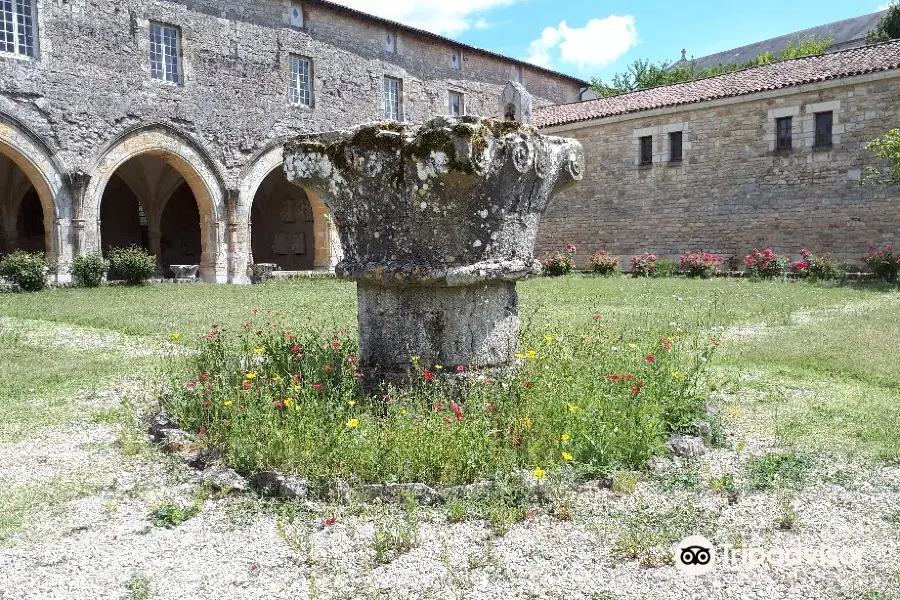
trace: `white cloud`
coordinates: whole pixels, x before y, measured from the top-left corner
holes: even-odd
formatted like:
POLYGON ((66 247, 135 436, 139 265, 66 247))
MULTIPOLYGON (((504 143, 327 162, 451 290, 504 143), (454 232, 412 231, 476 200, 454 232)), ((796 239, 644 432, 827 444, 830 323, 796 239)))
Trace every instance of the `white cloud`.
POLYGON ((352 0, 336 0, 336 3, 377 16, 443 35, 455 35, 472 27, 483 28, 489 24, 480 15, 489 10, 512 5, 524 0, 352 0))
POLYGON ((553 63, 552 51, 557 51, 562 62, 577 65, 579 69, 603 67, 615 61, 637 43, 637 33, 634 16, 623 16, 611 15, 603 19, 592 19, 582 28, 570 28, 564 20, 558 27, 548 27, 543 30, 541 37, 530 44, 527 61, 537 65, 547 67, 553 63))
POLYGON ((880 12, 881 11, 886 10, 890 7, 892 3, 891 2, 887 2, 879 7, 876 11, 876 12, 880 12))

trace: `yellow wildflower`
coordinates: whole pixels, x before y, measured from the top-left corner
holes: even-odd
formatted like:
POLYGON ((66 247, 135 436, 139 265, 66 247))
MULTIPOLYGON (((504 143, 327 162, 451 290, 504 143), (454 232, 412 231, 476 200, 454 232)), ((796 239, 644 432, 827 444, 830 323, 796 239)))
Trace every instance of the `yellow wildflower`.
POLYGON ((254 349, 254 351, 256 354, 260 354, 264 353, 264 348, 259 347, 259 348, 254 349))
POLYGON ((277 375, 276 375, 272 377, 272 381, 276 382, 281 381, 281 377, 277 375))
POLYGON ((521 353, 516 353, 515 356, 517 359, 521 359, 525 358, 525 354, 521 353))
POLYGON ((628 346, 629 349, 637 349, 637 345, 633 343, 629 343, 628 346))
POLYGON ((233 401, 229 400, 224 402, 224 406, 229 407, 233 405, 233 401))
POLYGON ((437 364, 433 367, 437 370, 442 370, 444 367, 441 365, 439 364, 437 364))
POLYGON ((290 397, 288 397, 284 399, 284 404, 287 408, 288 407, 294 406, 294 400, 290 397))
POLYGON ((683 374, 679 371, 674 371, 670 373, 673 378, 679 379, 683 377, 683 374))
POLYGON ((553 342, 555 339, 555 337, 551 335, 547 335, 546 334, 545 339, 547 342, 553 342))
POLYGON ((573 456, 570 454, 566 452, 562 452, 562 456, 565 461, 569 462, 573 460, 573 456))
POLYGON ((527 351, 526 358, 531 359, 532 359, 536 358, 537 354, 537 352, 533 350, 527 351))
POLYGON ((568 407, 569 412, 575 413, 576 412, 580 410, 580 409, 581 408, 576 405, 569 404, 568 407))
POLYGON ((530 418, 524 418, 523 423, 524 427, 529 430, 532 428, 532 422, 530 418))
POLYGON ((172 341, 176 341, 180 340, 181 336, 181 334, 177 332, 176 332, 172 334, 171 333, 171 337, 172 341))
POLYGON ((570 434, 567 433, 563 433, 561 437, 561 441, 569 441, 570 439, 570 434))
POLYGON ((536 479, 541 480, 541 481, 545 479, 546 474, 545 470, 540 467, 538 467, 532 472, 536 479))
POLYGON ((407 415, 407 411, 406 409, 402 409, 401 411, 401 415, 407 415))
POLYGON ((411 358, 411 362, 416 363, 418 363, 420 359, 420 357, 415 355, 410 357, 411 358))
POLYGON ((359 419, 353 419, 349 420, 346 424, 346 428, 354 428, 358 426, 360 422, 359 419))
POLYGON ((258 377, 257 376, 256 373, 250 372, 248 372, 245 376, 246 379, 251 380, 252 380, 258 377))

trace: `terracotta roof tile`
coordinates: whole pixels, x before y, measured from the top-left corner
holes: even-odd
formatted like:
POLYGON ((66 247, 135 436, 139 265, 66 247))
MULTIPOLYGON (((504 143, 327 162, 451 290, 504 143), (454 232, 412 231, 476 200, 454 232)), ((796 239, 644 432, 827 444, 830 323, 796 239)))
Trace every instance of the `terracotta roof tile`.
POLYGON ((744 95, 822 81, 900 68, 900 40, 888 42, 822 55, 789 60, 690 82, 656 87, 611 97, 570 104, 557 105, 536 109, 534 117, 534 126, 548 127, 655 109, 696 103, 710 100, 744 95))

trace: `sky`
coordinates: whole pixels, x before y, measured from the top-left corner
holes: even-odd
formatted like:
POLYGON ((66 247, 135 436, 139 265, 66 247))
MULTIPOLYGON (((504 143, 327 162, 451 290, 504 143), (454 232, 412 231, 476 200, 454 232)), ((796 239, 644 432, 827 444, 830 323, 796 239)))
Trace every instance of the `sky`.
POLYGON ((350 0, 332 0, 340 4, 449 37, 455 40, 586 79, 597 77, 607 80, 636 59, 677 61, 684 47, 689 57, 699 57, 815 26, 876 11, 887 7, 887 0, 757 0, 751 2, 736 2, 731 0, 350 0))

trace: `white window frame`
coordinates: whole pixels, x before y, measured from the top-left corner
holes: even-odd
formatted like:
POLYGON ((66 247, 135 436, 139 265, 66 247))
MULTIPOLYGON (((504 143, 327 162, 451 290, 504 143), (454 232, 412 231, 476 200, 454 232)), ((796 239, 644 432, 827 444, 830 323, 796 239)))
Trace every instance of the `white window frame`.
POLYGON ((466 100, 465 93, 458 90, 449 89, 448 92, 448 115, 460 117, 466 115, 466 100), (455 114, 453 111, 453 96, 459 96, 459 113, 455 114))
POLYGON ((38 35, 37 0, 0 0, 0 12, 11 17, 11 21, 3 21, 11 27, 11 32, 4 29, 0 33, 3 38, 3 47, 0 54, 28 58, 36 58, 38 49, 38 35), (12 50, 7 50, 6 46, 9 42, 5 39, 7 34, 12 34, 12 50), (8 5, 10 11, 5 10, 8 5), (30 24, 25 22, 20 21, 30 21, 30 24), (30 37, 28 32, 30 26, 30 37))
POLYGON ((403 80, 399 78, 384 76, 383 81, 383 115, 386 120, 403 121, 403 80))
POLYGON ((311 107, 313 106, 313 68, 312 59, 307 57, 296 55, 290 55, 290 81, 289 100, 292 105, 311 107), (305 83, 303 79, 305 76, 305 83))
POLYGON ((166 83, 177 85, 181 84, 183 77, 181 61, 181 30, 177 27, 157 22, 150 22, 149 30, 150 44, 150 71, 152 79, 166 83), (171 48, 164 43, 167 32, 174 32, 174 48, 171 48), (158 54, 158 75, 154 65, 154 53, 158 54), (154 41, 154 35, 158 30, 159 42, 154 41), (154 46, 159 46, 158 50, 154 52, 154 46), (166 54, 169 49, 173 54, 166 54))
POLYGON ((462 52, 452 52, 450 59, 450 65, 452 70, 459 71, 461 72, 462 70, 463 55, 462 52), (456 57, 456 61, 454 64, 453 58, 456 57))

